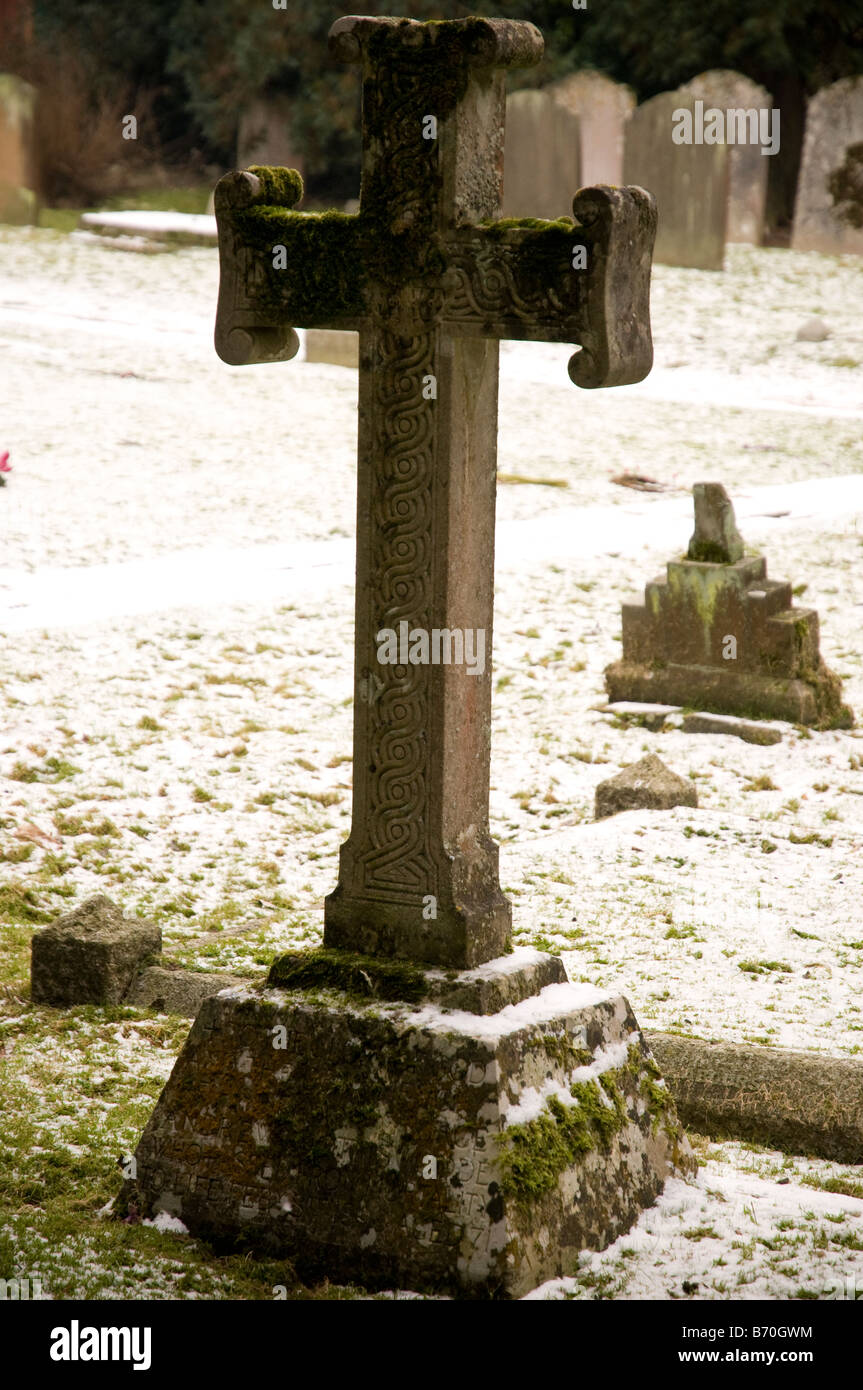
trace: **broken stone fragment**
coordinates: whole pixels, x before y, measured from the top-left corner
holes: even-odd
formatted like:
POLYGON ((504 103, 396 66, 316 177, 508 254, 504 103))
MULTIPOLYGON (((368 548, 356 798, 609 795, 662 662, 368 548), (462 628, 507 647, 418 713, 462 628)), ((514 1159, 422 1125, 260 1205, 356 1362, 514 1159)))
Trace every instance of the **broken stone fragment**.
POLYGON ((694 784, 671 771, 655 754, 649 754, 636 763, 625 768, 617 775, 600 783, 595 791, 595 819, 598 820, 626 810, 639 809, 669 809, 677 805, 697 807, 697 792, 694 784))
POLYGON ((148 958, 158 955, 161 949, 161 929, 151 922, 126 918, 120 908, 104 895, 96 895, 35 934, 31 946, 31 995, 33 1002, 62 1007, 83 1003, 116 1004, 123 1000, 135 975, 148 958))
POLYGON ((684 733, 725 734, 739 738, 749 743, 765 746, 772 745, 782 741, 782 731, 769 726, 724 715, 696 713, 684 716, 682 726, 684 733))
POLYGON ((133 982, 124 1002, 142 1008, 153 1009, 159 1012, 194 1018, 204 1000, 228 988, 250 985, 244 977, 224 973, 192 971, 165 965, 154 965, 146 968, 133 982))
POLYGON ((717 563, 734 563, 743 557, 744 550, 743 541, 737 529, 733 507, 723 485, 718 483, 696 483, 693 487, 695 514, 695 530, 689 543, 687 558, 694 561, 717 563))

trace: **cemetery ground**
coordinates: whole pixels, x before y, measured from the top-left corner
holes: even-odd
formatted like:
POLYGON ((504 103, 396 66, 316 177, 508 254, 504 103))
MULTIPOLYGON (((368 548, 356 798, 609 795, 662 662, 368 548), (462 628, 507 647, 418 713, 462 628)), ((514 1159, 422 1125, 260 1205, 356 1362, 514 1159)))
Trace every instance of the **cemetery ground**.
MULTIPOLYGON (((0 495, 3 732, 0 736, 0 1034, 5 1112, 0 1140, 0 1278, 40 1276, 45 1297, 201 1298, 363 1297, 364 1290, 299 1286, 287 1264, 218 1256, 171 1225, 124 1225, 106 1219, 121 1173, 188 1031, 189 1020, 126 1007, 33 1008, 29 1001, 29 941, 42 925, 97 892, 162 925, 166 955, 188 967, 261 978, 277 952, 321 941, 323 897, 333 886, 350 815, 356 373, 299 361, 246 371, 223 367, 211 347, 219 265, 210 248, 146 256, 50 230, 1 229, 0 342, 6 363, 0 439, 14 469, 0 495)), ((502 345, 491 818, 518 943, 562 953, 571 977, 626 994, 643 1028, 863 1060, 863 917, 859 893, 863 824, 863 337, 857 260, 731 246, 723 274, 654 267, 652 310, 657 368, 643 385, 592 394, 569 384, 566 346, 502 345), (851 731, 783 727, 782 743, 762 748, 725 736, 656 732, 604 713, 603 668, 619 654, 620 604, 684 551, 692 529, 692 483, 724 482, 744 538, 821 618, 821 647, 859 721, 851 731), (594 786, 649 750, 698 786, 699 807, 592 819, 594 786), (797 341, 796 329, 813 316, 830 326, 823 341, 797 341), (622 474, 649 476, 666 489, 647 493, 613 483, 622 474)), ((674 1181, 628 1234, 531 1298, 824 1298, 863 1287, 863 1169, 693 1135, 702 1166, 695 1182, 674 1181)))

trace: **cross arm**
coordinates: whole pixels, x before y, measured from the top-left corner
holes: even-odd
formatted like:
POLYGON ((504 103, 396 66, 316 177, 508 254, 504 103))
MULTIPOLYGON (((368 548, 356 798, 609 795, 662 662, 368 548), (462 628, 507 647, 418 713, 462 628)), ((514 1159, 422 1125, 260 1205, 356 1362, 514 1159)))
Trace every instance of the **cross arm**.
POLYGON ((568 363, 571 381, 586 389, 638 382, 649 373, 653 357, 649 315, 649 289, 652 249, 657 226, 654 198, 642 188, 599 186, 581 189, 573 201, 574 220, 505 220, 460 228, 446 238, 443 322, 458 335, 549 341, 568 341, 581 346, 568 363))
MULTIPOLYGON (((451 40, 461 53, 469 66, 501 69, 533 66, 541 60, 544 50, 542 33, 530 22, 495 18, 474 17, 448 22, 445 32, 440 24, 434 38, 451 40)), ((339 61, 346 63, 370 62, 375 49, 395 48, 399 44, 409 46, 422 42, 422 35, 430 32, 431 26, 415 20, 391 17, 350 15, 338 19, 330 28, 328 38, 330 52, 339 61)))
POLYGON ((358 218, 340 212, 309 214, 292 211, 304 191, 297 171, 256 166, 226 175, 217 185, 214 198, 220 254, 220 282, 215 334, 216 351, 222 360, 233 366, 289 360, 300 347, 294 326, 358 329, 366 313, 364 286, 358 269, 362 264, 358 218))

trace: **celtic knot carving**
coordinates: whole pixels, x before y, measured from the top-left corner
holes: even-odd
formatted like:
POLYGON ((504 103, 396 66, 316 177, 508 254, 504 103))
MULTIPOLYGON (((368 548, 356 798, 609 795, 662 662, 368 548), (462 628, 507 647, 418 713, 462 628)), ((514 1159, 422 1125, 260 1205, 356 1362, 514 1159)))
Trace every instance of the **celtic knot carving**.
MULTIPOLYGON (((371 636, 382 626, 398 631, 400 621, 428 629, 432 626, 432 592, 435 558, 431 488, 434 465, 434 412, 422 395, 422 377, 433 370, 434 334, 430 332, 406 339, 384 331, 379 337, 374 393, 373 453, 377 477, 371 521, 368 614, 371 636)), ((378 699, 368 705, 368 760, 375 769, 359 865, 365 890, 391 897, 435 891, 436 874, 428 843, 429 667, 410 665, 377 667, 376 676, 385 683, 378 699)))
POLYGON ((561 256, 561 271, 543 283, 530 259, 520 245, 485 241, 482 237, 477 240, 449 247, 444 281, 445 297, 441 312, 447 322, 521 320, 527 327, 539 329, 579 313, 579 277, 568 273, 564 252, 561 256))

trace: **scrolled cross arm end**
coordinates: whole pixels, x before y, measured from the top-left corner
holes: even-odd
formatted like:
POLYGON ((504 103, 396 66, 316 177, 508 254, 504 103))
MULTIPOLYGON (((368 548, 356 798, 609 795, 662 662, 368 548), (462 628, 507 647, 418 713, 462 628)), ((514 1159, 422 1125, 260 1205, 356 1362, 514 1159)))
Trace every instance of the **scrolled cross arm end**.
POLYGON ((286 326, 267 327, 231 326, 224 328, 221 321, 217 319, 214 341, 217 354, 224 363, 234 366, 254 365, 291 360, 299 350, 300 340, 294 329, 286 326))
POLYGON ((243 216, 261 207, 290 210, 302 199, 303 179, 295 169, 251 165, 250 169, 233 171, 219 180, 214 193, 214 205, 218 229, 220 261, 220 288, 214 339, 217 354, 227 365, 238 366, 290 360, 299 350, 299 338, 293 328, 285 324, 263 321, 251 287, 254 281, 251 253, 241 226, 243 216))
POLYGON ((580 190, 573 201, 573 214, 577 224, 591 231, 591 272, 586 281, 584 309, 585 324, 581 349, 570 360, 568 368, 571 380, 584 390, 636 383, 647 376, 652 367, 653 352, 649 312, 650 271, 657 219, 654 196, 637 186, 619 187, 599 185, 580 190))
POLYGON ((277 167, 251 166, 247 169, 232 171, 219 180, 214 191, 214 206, 217 219, 258 205, 263 205, 292 208, 301 201, 304 190, 302 178, 297 170, 277 167))

